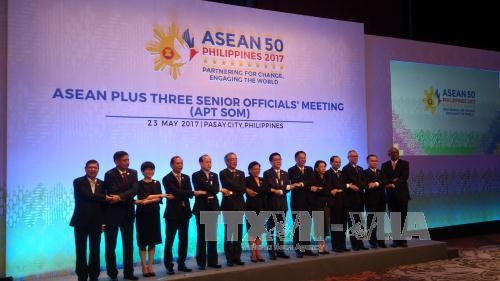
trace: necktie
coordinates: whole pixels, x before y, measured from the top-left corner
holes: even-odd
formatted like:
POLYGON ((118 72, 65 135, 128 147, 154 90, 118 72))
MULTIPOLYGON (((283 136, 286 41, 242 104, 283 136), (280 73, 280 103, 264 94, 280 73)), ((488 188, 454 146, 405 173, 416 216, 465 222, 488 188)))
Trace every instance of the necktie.
POLYGON ((92 194, 95 194, 95 189, 96 181, 94 180, 90 180, 90 183, 92 194))
POLYGON ((127 174, 128 173, 125 172, 121 173, 122 180, 125 185, 127 181, 127 174))
POLYGON ((175 176, 179 184, 180 187, 181 185, 181 175, 180 174, 176 174, 175 176))

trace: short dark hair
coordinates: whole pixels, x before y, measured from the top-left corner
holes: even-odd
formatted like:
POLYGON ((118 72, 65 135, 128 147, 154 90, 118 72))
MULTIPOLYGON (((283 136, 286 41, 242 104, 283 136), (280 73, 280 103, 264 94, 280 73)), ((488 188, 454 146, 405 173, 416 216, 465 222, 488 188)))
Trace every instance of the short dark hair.
POLYGON ((301 151, 297 151, 294 156, 296 158, 297 158, 299 154, 303 153, 305 156, 306 154, 304 151, 300 150, 301 151))
POLYGON ((321 160, 317 160, 314 165, 314 169, 317 169, 322 162, 325 166, 326 167, 327 165, 325 161, 321 160))
POLYGON ((376 158, 378 157, 374 154, 370 154, 366 157, 366 161, 368 161, 370 157, 376 157, 376 158))
POLYGON ((206 157, 210 157, 209 156, 208 154, 203 154, 205 155, 201 155, 199 158, 199 163, 202 163, 204 158, 206 157))
POLYGON ((175 155, 177 156, 173 156, 170 160, 170 165, 174 165, 173 164, 175 160, 175 159, 180 158, 182 157, 175 155))
POLYGON ((261 166, 259 162, 255 161, 253 161, 249 163, 248 168, 249 173, 250 171, 253 167, 257 165, 261 166))
POLYGON ((153 162, 147 161, 143 163, 142 163, 140 168, 141 172, 143 172, 147 169, 150 169, 155 170, 155 166, 153 162))
POLYGON ((233 152, 231 152, 227 153, 224 157, 224 160, 227 164, 228 159, 231 155, 235 155, 235 156, 237 155, 233 152))
POLYGON ((97 164, 98 168, 99 166, 99 164, 97 160, 91 159, 92 160, 88 160, 85 165, 85 169, 86 168, 90 165, 93 164, 97 164))
POLYGON ((337 158, 341 158, 337 155, 333 155, 335 156, 331 156, 330 159, 330 163, 333 163, 334 159, 337 158))
POLYGON ((269 157, 269 161, 271 162, 274 156, 279 156, 281 159, 281 155, 277 152, 273 152, 275 153, 271 153, 269 157))
POLYGON ((128 156, 128 153, 124 151, 118 151, 114 153, 113 158, 114 161, 120 160, 122 157, 127 156, 128 156))

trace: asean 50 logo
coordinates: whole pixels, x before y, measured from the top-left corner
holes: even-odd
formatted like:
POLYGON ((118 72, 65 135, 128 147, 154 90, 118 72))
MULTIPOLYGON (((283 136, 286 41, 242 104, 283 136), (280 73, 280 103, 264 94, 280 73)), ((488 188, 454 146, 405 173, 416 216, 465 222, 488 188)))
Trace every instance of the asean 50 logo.
POLYGON ((191 61, 198 52, 195 48, 194 43, 194 37, 191 36, 188 28, 181 34, 178 26, 174 23, 172 23, 167 32, 161 25, 156 25, 153 27, 154 39, 148 42, 145 47, 154 57, 154 71, 162 71, 168 69, 171 77, 175 80, 180 76, 180 69, 186 64, 191 61))
POLYGON ((437 89, 433 89, 435 88, 433 87, 428 88, 430 89, 424 90, 424 99, 423 97, 422 102, 424 105, 424 110, 427 111, 431 111, 432 115, 435 115, 437 108, 441 101, 440 100, 440 95, 437 89))

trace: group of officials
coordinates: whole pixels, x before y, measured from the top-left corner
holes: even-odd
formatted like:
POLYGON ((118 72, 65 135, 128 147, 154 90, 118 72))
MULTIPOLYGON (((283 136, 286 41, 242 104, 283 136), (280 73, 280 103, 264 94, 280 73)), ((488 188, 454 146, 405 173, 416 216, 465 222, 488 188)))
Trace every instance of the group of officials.
MULTIPOLYGON (((349 163, 341 169, 341 159, 337 156, 331 156, 329 170, 325 161, 319 160, 311 167, 306 165, 306 154, 303 150, 295 153, 296 165, 285 171, 281 169, 282 161, 280 153, 272 153, 269 157, 271 167, 260 176, 261 166, 256 160, 248 164, 248 176, 242 171, 237 169, 237 155, 231 152, 225 155, 224 160, 227 167, 218 174, 211 171, 211 158, 208 154, 199 157, 200 170, 189 176, 183 173, 183 159, 178 156, 172 157, 170 163, 172 171, 163 177, 164 194, 159 181, 153 180, 155 165, 151 162, 145 162, 140 166, 144 178, 139 181, 137 171, 129 168, 129 155, 123 151, 116 152, 113 157, 116 166, 105 173, 104 181, 97 178, 99 163, 95 160, 88 160, 85 166, 85 175, 74 180, 75 209, 70 223, 74 228, 76 252, 76 273, 79 280, 97 280, 100 272, 99 253, 101 234, 104 231, 106 268, 110 280, 117 280, 118 273, 115 253, 118 231, 121 233, 123 253, 123 275, 126 280, 138 280, 134 274, 133 251, 134 221, 144 277, 156 276, 152 268, 156 244, 162 243, 159 204, 166 200, 164 216, 166 228, 164 254, 164 264, 168 274, 174 274, 172 250, 175 235, 178 235, 178 271, 191 272, 185 264, 187 252, 189 219, 195 214, 197 233, 196 261, 200 269, 208 267, 219 268, 216 241, 205 239, 207 225, 201 222, 201 211, 240 211, 253 212, 270 211, 274 214, 266 221, 269 259, 289 258, 285 251, 282 233, 288 209, 287 193, 291 192, 291 208, 295 222, 298 212, 324 211, 324 236, 331 235, 332 250, 336 252, 351 251, 346 246, 346 231, 362 225, 361 213, 367 210, 367 225, 372 225, 373 212, 386 212, 386 203, 391 213, 396 212, 402 215, 398 227, 404 227, 410 197, 408 187, 409 163, 399 158, 399 149, 391 148, 388 152, 390 159, 378 169, 378 157, 372 154, 367 157, 368 169, 362 169, 358 164, 358 153, 353 150, 348 152, 349 163), (89 243, 90 255, 87 263, 87 239, 89 243), (194 196, 196 202, 191 210, 190 201, 194 196), (222 201, 220 206, 217 195, 222 192, 222 201)), ((241 260, 242 245, 242 224, 238 223, 237 231, 224 224, 224 250, 228 266, 245 265, 241 260)), ((298 258, 328 253, 324 237, 319 237, 316 248, 310 239, 299 239, 299 229, 295 228, 293 235, 293 248, 298 258)), ((265 262, 260 253, 261 237, 249 237, 249 241, 252 262, 265 262)), ((363 242, 364 238, 349 230, 351 249, 355 251, 368 249, 363 242)), ((386 247, 384 238, 376 235, 376 227, 368 238, 371 248, 386 247)), ((406 240, 394 240, 391 247, 407 247, 406 240)), ((306 232, 310 238, 311 232, 310 226, 306 232)), ((403 229, 392 229, 398 233, 403 229)))

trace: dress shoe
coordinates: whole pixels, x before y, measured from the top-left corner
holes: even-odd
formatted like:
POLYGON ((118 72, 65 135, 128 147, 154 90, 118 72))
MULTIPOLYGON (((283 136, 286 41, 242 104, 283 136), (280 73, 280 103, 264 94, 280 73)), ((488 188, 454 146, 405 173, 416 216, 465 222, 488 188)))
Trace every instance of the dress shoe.
POLYGON ((319 252, 320 255, 328 255, 330 252, 326 250, 324 251, 319 252))
POLYGON ((152 277, 156 276, 156 273, 152 271, 148 274, 152 277))
POLYGON ((272 260, 276 260, 276 254, 274 252, 270 252, 269 255, 269 259, 272 260))
POLYGON ((208 265, 208 267, 213 268, 217 268, 215 269, 220 268, 222 267, 222 266, 218 264, 214 264, 212 265, 208 265))
POLYGON ((383 248, 387 248, 386 244, 383 242, 379 242, 378 245, 378 247, 383 248))
POLYGON ((257 258, 257 261, 260 262, 265 262, 265 259, 259 258, 257 258))
POLYGON ((404 242, 401 242, 399 246, 405 248, 409 247, 408 246, 406 241, 402 241, 404 242))
POLYGON ((289 259, 290 257, 290 256, 283 252, 279 252, 277 255, 277 257, 285 259, 289 259))
POLYGON ((359 249, 363 250, 367 250, 370 248, 367 248, 364 244, 360 244, 359 249))
POLYGON ((342 249, 338 248, 334 248, 333 251, 337 253, 341 253, 344 252, 342 249))
POLYGON ((139 278, 133 275, 129 275, 131 276, 124 276, 124 279, 127 280, 138 280, 139 278))
POLYGON ((310 256, 318 256, 320 255, 316 252, 310 250, 306 250, 305 253, 305 255, 310 256))
POLYGON ((342 251, 345 252, 350 252, 351 250, 345 247, 340 249, 344 250, 342 251))
POLYGON ((172 275, 175 274, 174 269, 172 267, 168 267, 170 268, 167 268, 167 273, 168 275, 172 275))
POLYGON ((200 269, 198 270, 206 270, 206 267, 202 265, 197 267, 200 269))
POLYGON ((235 261, 234 260, 234 264, 241 266, 245 264, 243 261, 239 260, 235 261))
POLYGON ((233 267, 234 266, 233 262, 229 261, 227 263, 228 268, 229 267, 233 267))
POLYGON ((399 243, 395 241, 391 244, 391 248, 395 248, 399 246, 399 243))
POLYGON ((371 248, 375 249, 379 247, 378 246, 376 242, 371 242, 369 243, 371 248))
POLYGON ((192 269, 189 268, 184 265, 180 266, 178 266, 178 271, 186 272, 187 273, 192 272, 192 269))
POLYGON ((296 257, 299 258, 303 258, 304 254, 300 251, 296 251, 296 257))

